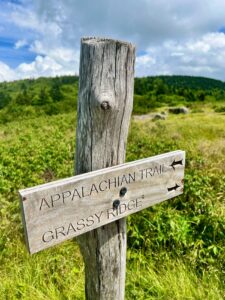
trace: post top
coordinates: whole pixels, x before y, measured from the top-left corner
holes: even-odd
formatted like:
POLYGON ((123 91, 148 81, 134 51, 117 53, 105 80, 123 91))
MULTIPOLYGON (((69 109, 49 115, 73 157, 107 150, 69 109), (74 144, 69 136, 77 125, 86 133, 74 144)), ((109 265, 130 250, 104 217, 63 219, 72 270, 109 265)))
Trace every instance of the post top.
POLYGON ((94 44, 92 45, 99 43, 108 43, 106 42, 111 43, 118 43, 128 46, 134 47, 134 45, 132 43, 128 42, 115 39, 100 37, 84 37, 82 38, 81 39, 81 43, 94 44))

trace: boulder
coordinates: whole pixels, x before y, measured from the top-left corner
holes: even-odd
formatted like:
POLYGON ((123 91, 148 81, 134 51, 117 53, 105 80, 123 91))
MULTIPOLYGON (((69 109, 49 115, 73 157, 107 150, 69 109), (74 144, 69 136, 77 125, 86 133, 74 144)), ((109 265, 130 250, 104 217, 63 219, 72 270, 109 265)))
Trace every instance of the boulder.
POLYGON ((189 109, 186 107, 173 107, 169 108, 169 113, 178 114, 185 114, 189 113, 189 109))
POLYGON ((157 113, 153 115, 152 118, 154 120, 165 120, 166 118, 166 114, 161 113, 157 113))

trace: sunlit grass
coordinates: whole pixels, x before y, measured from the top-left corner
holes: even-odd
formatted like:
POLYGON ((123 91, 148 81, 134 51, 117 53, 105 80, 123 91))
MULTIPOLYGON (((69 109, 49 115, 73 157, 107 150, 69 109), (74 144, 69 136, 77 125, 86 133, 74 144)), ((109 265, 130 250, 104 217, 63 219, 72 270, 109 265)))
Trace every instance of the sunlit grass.
POLYGON ((210 272, 206 272, 200 277, 188 266, 183 263, 182 260, 175 260, 166 264, 160 264, 157 266, 152 265, 150 261, 146 262, 146 257, 142 257, 141 255, 135 255, 135 262, 133 262, 132 269, 128 267, 127 276, 127 299, 148 300, 158 299, 169 300, 200 300, 204 299, 213 300, 223 300, 222 286, 219 280, 215 275, 211 275, 210 272))
MULTIPOLYGON (((138 159, 178 149, 185 150, 187 155, 186 167, 185 190, 184 195, 134 215, 128 219, 128 250, 126 292, 126 299, 194 299, 221 300, 225 291, 222 280, 224 276, 222 265, 224 261, 224 240, 225 224, 224 220, 225 178, 225 115, 210 111, 206 113, 196 113, 185 115, 169 115, 165 121, 138 121, 132 120, 127 149, 127 161, 138 159)), ((76 242, 70 241, 31 256, 26 250, 19 206, 18 189, 73 175, 76 117, 73 113, 48 117, 44 116, 28 120, 11 122, 0 126, 0 265, 0 299, 55 299, 84 299, 84 265, 76 242)))

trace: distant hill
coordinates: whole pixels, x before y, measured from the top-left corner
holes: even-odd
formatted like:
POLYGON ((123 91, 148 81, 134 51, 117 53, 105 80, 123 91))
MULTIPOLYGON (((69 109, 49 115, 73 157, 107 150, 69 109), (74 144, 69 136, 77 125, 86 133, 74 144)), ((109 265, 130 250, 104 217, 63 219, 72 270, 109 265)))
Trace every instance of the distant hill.
MULTIPOLYGON (((60 76, 62 77, 47 78, 29 79, 12 82, 6 82, 0 83, 0 123, 4 123, 20 117, 27 118, 43 115, 52 115, 74 111, 77 109, 77 101, 79 78, 78 76, 60 76)), ((135 78, 134 89, 134 105, 133 114, 140 114, 147 113, 159 107, 165 106, 184 105, 188 106, 194 102, 212 102, 225 100, 225 82, 218 80, 203 77, 183 76, 148 76, 150 77, 135 78)))
POLYGON ((151 76, 139 78, 135 78, 135 82, 136 92, 141 94, 145 94, 151 87, 156 80, 160 80, 166 85, 175 89, 179 89, 183 88, 186 89, 210 91, 217 89, 225 91, 225 82, 219 80, 208 78, 202 77, 188 76, 184 76, 172 75, 170 76, 151 76), (138 89, 139 85, 141 85, 141 90, 138 89), (142 82, 144 84, 139 84, 142 82))
POLYGON ((197 90, 198 89, 206 90, 221 89, 225 90, 225 82, 218 80, 204 77, 184 76, 180 76, 174 75, 172 76, 158 76, 165 84, 179 88, 183 87, 197 90))
MULTIPOLYGON (((135 85, 137 86, 140 82, 144 83, 146 90, 149 85, 151 85, 157 80, 161 80, 165 84, 171 87, 178 88, 187 88, 195 90, 203 90, 208 91, 212 90, 217 89, 225 90, 225 82, 223 81, 210 78, 202 77, 189 76, 175 75, 160 75, 162 76, 157 76, 135 77, 135 85)), ((69 76, 64 76, 49 78, 42 77, 37 79, 30 79, 20 80, 12 82, 4 82, 0 83, 0 92, 3 89, 10 92, 17 91, 17 92, 26 85, 29 86, 50 86, 55 80, 61 84, 73 84, 78 82, 79 78, 78 76, 73 76, 67 75, 69 76)))

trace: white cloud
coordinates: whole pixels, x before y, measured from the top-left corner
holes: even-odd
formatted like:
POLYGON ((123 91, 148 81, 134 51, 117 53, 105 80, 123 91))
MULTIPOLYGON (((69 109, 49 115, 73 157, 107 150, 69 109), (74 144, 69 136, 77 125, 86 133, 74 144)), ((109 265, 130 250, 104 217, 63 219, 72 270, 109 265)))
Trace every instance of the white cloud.
POLYGON ((63 75, 76 75, 74 64, 73 66, 69 61, 67 65, 62 65, 52 58, 48 56, 44 56, 38 55, 33 62, 29 63, 22 63, 15 69, 10 68, 6 63, 0 62, 0 82, 17 80, 21 79, 36 78, 43 76, 44 77, 51 77, 63 75))
POLYGON ((0 61, 0 82, 7 81, 12 81, 16 79, 17 77, 16 73, 7 65, 4 63, 0 61))
POLYGON ((57 38, 62 38, 66 44, 72 45, 76 45, 82 35, 106 35, 128 39, 136 43, 140 47, 145 47, 163 42, 166 39, 184 39, 218 30, 224 24, 225 16, 225 1, 221 0, 182 0, 138 0, 110 0, 106 1, 102 0, 95 1, 89 0, 60 0, 56 1, 52 0, 40 0, 36 2, 36 15, 43 23, 59 25, 60 33, 57 38))
POLYGON ((200 38, 190 39, 184 42, 172 41, 163 43, 161 46, 149 47, 145 56, 144 65, 141 59, 137 59, 137 76, 143 75, 168 74, 192 75, 210 77, 214 77, 220 79, 225 79, 224 69, 225 69, 225 33, 209 33, 200 38), (147 60, 148 57, 152 59, 147 60))
POLYGON ((0 15, 4 23, 0 22, 0 26, 5 27, 5 23, 14 25, 18 32, 18 40, 15 46, 16 50, 26 45, 26 41, 32 41, 28 48, 36 55, 36 59, 30 63, 24 62, 14 70, 5 68, 5 74, 10 72, 19 78, 28 77, 49 76, 78 73, 79 65, 79 55, 80 37, 85 36, 105 36, 127 40, 136 44, 138 50, 142 50, 145 54, 137 57, 136 64, 136 76, 162 74, 183 74, 207 76, 225 79, 224 66, 225 41, 224 34, 217 31, 225 25, 225 0, 219 0, 169 0, 106 0, 93 1, 89 0, 47 0, 39 0, 35 1, 23 0, 22 5, 4 4, 7 9, 7 17, 3 10, 0 15))
POLYGON ((15 49, 19 49, 23 47, 28 45, 28 42, 24 39, 20 40, 18 40, 15 44, 15 49))
POLYGON ((48 56, 42 56, 38 55, 35 60, 31 63, 24 63, 20 64, 16 70, 19 75, 20 78, 36 78, 41 76, 45 76, 45 77, 61 75, 69 74, 74 75, 75 73, 72 67, 68 68, 66 68, 50 57, 48 56))
POLYGON ((75 68, 74 70, 78 68, 79 60, 79 51, 71 48, 67 48, 59 45, 53 45, 43 42, 37 40, 31 45, 30 50, 38 54, 45 55, 46 55, 52 58, 59 63, 63 65, 67 64, 71 65, 75 68))

